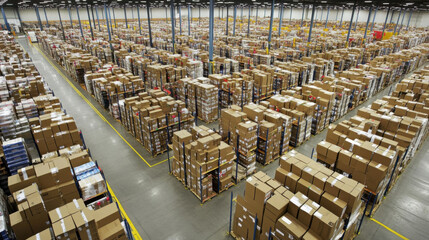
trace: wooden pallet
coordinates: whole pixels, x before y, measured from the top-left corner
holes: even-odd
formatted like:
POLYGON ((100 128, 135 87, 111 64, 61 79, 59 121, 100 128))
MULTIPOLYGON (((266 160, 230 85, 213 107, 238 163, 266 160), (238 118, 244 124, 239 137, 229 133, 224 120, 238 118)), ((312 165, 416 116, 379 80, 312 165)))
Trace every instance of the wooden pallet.
POLYGON ((220 190, 219 193, 219 194, 225 191, 234 186, 236 185, 232 182, 229 183, 229 184, 225 186, 225 188, 220 190))
MULTIPOLYGON (((217 194, 216 192, 213 192, 211 195, 206 198, 203 198, 202 203, 204 203, 210 200, 214 197, 218 195, 217 194)), ((196 193, 194 190, 190 189, 190 190, 201 202, 201 198, 200 194, 196 193)))
POLYGON ((207 121, 203 119, 200 117, 198 117, 198 119, 208 124, 218 121, 218 119, 213 120, 211 121, 207 121))

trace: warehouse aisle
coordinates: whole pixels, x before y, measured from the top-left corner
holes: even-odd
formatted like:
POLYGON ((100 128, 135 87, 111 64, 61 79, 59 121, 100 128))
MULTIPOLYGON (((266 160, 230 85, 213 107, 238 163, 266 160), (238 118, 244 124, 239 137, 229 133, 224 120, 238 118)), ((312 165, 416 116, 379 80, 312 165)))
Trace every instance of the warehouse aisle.
MULTIPOLYGON (((429 208, 428 204, 429 194, 429 161, 429 141, 426 140, 423 144, 398 181, 372 218, 380 222, 404 237, 408 239, 428 239, 429 233, 429 208)), ((362 231, 358 239, 399 239, 399 237, 382 226, 368 219, 362 224, 362 231)))
MULTIPOLYGON (((229 192, 225 192, 202 206, 197 198, 189 191, 184 189, 183 185, 173 177, 168 174, 168 166, 166 162, 156 165, 157 161, 147 161, 154 167, 149 167, 124 141, 88 104, 84 99, 80 97, 57 71, 41 54, 35 47, 30 45, 25 38, 17 40, 30 55, 45 80, 60 99, 64 107, 75 119, 78 126, 82 131, 88 147, 91 151, 93 158, 97 160, 104 172, 109 184, 143 239, 207 239, 220 232, 225 237, 229 215, 229 196, 229 192)), ((104 117, 143 157, 148 154, 145 149, 129 134, 122 128, 121 124, 108 115, 92 97, 83 91, 83 94, 89 101, 104 117)), ((232 189, 236 192, 244 192, 244 184, 232 189)), ((77 84, 74 85, 81 90, 77 84)))
MULTIPOLYGON (((168 165, 160 157, 149 161, 149 156, 142 146, 90 96, 72 81, 73 85, 77 88, 93 107, 101 113, 101 118, 90 106, 67 82, 64 78, 43 56, 34 46, 29 45, 25 38, 18 41, 30 55, 45 80, 60 99, 64 107, 74 118, 84 135, 86 143, 92 154, 104 171, 110 185, 136 228, 144 239, 222 239, 229 238, 226 234, 228 230, 230 205, 230 196, 231 190, 235 195, 244 193, 244 184, 242 183, 223 193, 201 206, 197 198, 172 176, 168 175, 168 165), (147 160, 146 164, 140 156, 147 160)), ((429 169, 429 164, 422 160, 429 155, 427 149, 429 143, 426 142, 397 185, 375 215, 375 219, 379 220, 410 239, 419 239, 428 234, 428 229, 421 228, 417 229, 421 225, 427 225, 428 219, 427 214, 429 210, 422 202, 429 195, 428 191, 424 191, 425 187, 429 187, 429 177, 422 178, 429 169), (425 224, 413 224, 417 218, 423 219, 425 224), (416 200, 412 200, 409 196, 413 196, 416 200), (408 220, 408 224, 403 223, 408 220)), ((376 223, 366 219, 359 239, 398 239, 395 235, 376 223)), ((296 150, 310 157, 313 149, 326 135, 326 130, 316 136, 312 136, 310 140, 296 150)), ((279 163, 275 163, 261 169, 272 177, 279 163)), ((389 93, 389 88, 381 92, 358 108, 369 105, 373 101, 389 93)), ((357 110, 355 109, 343 118, 349 118, 355 115, 357 110)))

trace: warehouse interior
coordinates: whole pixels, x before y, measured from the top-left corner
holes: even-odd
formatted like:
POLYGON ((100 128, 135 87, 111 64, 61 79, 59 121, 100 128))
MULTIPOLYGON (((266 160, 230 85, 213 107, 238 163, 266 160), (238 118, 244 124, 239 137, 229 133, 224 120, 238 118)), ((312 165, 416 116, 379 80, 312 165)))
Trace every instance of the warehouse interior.
POLYGON ((427 203, 429 183, 428 143, 429 93, 429 2, 423 0, 397 1, 354 1, 332 0, 321 1, 189 0, 152 1, 124 0, 3 0, 1 4, 0 31, 0 231, 2 239, 257 239, 427 239, 427 203))

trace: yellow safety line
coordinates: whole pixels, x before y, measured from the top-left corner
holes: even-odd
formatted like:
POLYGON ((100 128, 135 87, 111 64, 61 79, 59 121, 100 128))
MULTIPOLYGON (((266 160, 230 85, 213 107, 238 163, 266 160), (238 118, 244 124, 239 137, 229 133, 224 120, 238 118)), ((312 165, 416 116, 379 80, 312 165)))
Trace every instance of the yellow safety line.
POLYGON ((376 223, 380 225, 394 234, 400 238, 406 240, 410 240, 392 229, 388 227, 382 223, 377 220, 373 218, 370 218, 370 220, 375 222, 376 223))
POLYGON ((113 129, 117 134, 134 152, 151 168, 164 162, 168 161, 168 159, 163 160, 152 165, 147 162, 137 151, 134 147, 132 147, 130 143, 118 132, 116 128, 111 125, 108 121, 93 105, 74 85, 69 79, 69 78, 62 73, 39 48, 38 46, 33 45, 41 54, 56 70, 68 83, 83 100, 93 109, 95 113, 113 129))
MULTIPOLYGON (((69 83, 82 99, 86 101, 91 108, 99 115, 102 120, 108 123, 117 133, 125 142, 129 145, 129 144, 116 130, 99 112, 77 88, 72 84, 71 83, 67 77, 63 75, 61 71, 53 64, 52 63, 38 47, 33 45, 30 40, 31 45, 35 47, 50 64, 57 70, 64 79, 69 83)), ((130 228, 131 228, 131 232, 135 240, 142 240, 142 238, 136 229, 134 225, 123 208, 121 204, 108 183, 106 179, 106 184, 112 198, 112 200, 116 202, 118 206, 120 211, 129 224, 130 228)), ((151 167, 143 158, 139 155, 146 163, 147 164, 151 167)), ((161 163, 160 161, 159 163, 158 163, 152 166, 158 165, 157 164, 161 163)), ((134 149, 130 146, 134 151, 136 150, 134 149)), ((161 161, 164 162, 167 160, 163 160, 165 161, 161 161)))
POLYGON ((118 199, 111 188, 107 181, 106 180, 106 184, 109 192, 110 192, 112 199, 112 200, 116 202, 119 208, 119 209, 123 214, 123 216, 127 221, 128 222, 131 229, 131 232, 135 240, 142 240, 142 239, 131 220, 129 218, 122 206, 118 199))

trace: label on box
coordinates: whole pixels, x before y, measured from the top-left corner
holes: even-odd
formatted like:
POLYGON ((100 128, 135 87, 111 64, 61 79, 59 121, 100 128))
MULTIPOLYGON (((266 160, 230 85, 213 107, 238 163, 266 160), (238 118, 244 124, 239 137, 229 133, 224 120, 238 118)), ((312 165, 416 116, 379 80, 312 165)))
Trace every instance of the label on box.
POLYGON ((312 202, 312 204, 315 208, 319 208, 320 206, 318 203, 314 202, 312 202))
POLYGON ((301 211, 302 210, 307 213, 311 213, 309 212, 313 209, 311 207, 306 204, 305 204, 301 207, 301 211))
POLYGON ((338 199, 338 197, 335 197, 333 200, 333 202, 336 202, 338 199))
POLYGON ((323 217, 323 216, 324 215, 319 212, 315 212, 314 215, 315 216, 320 219, 323 217))
POLYGON ((37 233, 36 236, 36 240, 41 240, 40 235, 40 233, 37 233))
POLYGON ((90 231, 90 229, 86 229, 87 237, 88 235, 88 240, 92 240, 92 235, 90 231))
POLYGON ((60 220, 61 219, 63 218, 61 212, 59 208, 57 208, 55 209, 60 220))
POLYGON ((27 180, 28 179, 28 175, 27 175, 25 167, 23 168, 21 168, 21 169, 23 176, 24 180, 27 180))
POLYGON ((291 202, 297 205, 300 205, 300 201, 297 197, 293 196, 290 201, 291 202))
POLYGON ((338 180, 340 180, 344 178, 344 176, 340 174, 341 175, 339 175, 335 178, 338 180))
POLYGON ((277 229, 276 228, 276 233, 277 231, 280 235, 284 236, 284 233, 277 229))
POLYGON ((50 169, 51 174, 55 174, 58 173, 58 168, 56 167, 50 169))
POLYGON ((17 194, 17 201, 20 202, 25 200, 26 198, 24 190, 22 190, 18 193, 20 194, 17 194))

